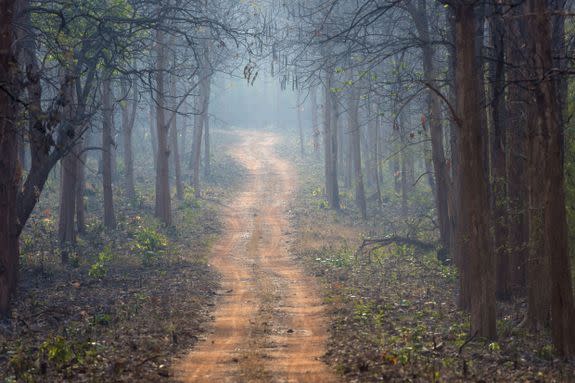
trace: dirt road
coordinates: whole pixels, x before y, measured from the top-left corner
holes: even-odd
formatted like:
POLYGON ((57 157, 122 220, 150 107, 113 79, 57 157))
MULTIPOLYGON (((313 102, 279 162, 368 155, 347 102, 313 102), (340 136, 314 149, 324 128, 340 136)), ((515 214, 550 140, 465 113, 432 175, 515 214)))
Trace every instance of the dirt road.
POLYGON ((212 333, 175 367, 177 379, 186 382, 297 382, 329 383, 338 381, 325 364, 319 360, 325 351, 327 336, 324 310, 312 278, 305 275, 288 253, 289 229, 287 204, 296 186, 295 173, 290 164, 276 154, 274 147, 280 140, 279 136, 268 132, 242 131, 237 133, 242 141, 231 152, 232 156, 247 169, 249 174, 242 189, 224 212, 225 222, 225 233, 213 250, 212 263, 223 276, 222 289, 217 302, 212 333))

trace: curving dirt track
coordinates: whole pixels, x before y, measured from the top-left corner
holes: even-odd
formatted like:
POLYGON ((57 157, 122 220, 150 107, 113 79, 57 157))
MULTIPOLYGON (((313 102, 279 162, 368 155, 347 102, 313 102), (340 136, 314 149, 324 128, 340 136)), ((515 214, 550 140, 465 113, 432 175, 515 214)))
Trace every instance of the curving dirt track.
POLYGON ((215 311, 215 321, 209 336, 175 366, 175 377, 182 382, 303 382, 326 383, 337 382, 336 377, 319 358, 324 354, 327 336, 324 309, 313 280, 298 267, 288 253, 289 227, 287 204, 296 186, 295 172, 288 162, 277 156, 274 147, 281 137, 273 133, 250 131, 238 131, 241 142, 230 152, 234 158, 246 168, 249 174, 242 189, 224 211, 225 233, 213 250, 212 263, 222 275, 222 287, 215 311))

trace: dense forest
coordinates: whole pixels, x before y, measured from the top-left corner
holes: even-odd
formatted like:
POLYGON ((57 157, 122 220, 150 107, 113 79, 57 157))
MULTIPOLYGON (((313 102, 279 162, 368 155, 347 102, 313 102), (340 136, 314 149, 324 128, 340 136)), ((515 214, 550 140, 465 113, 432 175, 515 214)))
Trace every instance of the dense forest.
POLYGON ((557 0, 0 0, 0 382, 361 382, 524 381, 575 382, 575 122, 575 2, 557 0))

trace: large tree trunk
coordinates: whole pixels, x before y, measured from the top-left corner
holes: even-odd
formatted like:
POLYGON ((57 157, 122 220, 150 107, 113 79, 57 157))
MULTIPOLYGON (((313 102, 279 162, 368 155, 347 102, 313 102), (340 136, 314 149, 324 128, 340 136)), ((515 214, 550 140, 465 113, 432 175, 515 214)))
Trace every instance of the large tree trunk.
POLYGON ((78 159, 78 150, 72 149, 69 154, 64 157, 61 161, 60 198, 59 209, 59 215, 58 236, 61 254, 61 260, 64 265, 68 262, 70 247, 74 245, 76 241, 75 222, 75 209, 77 181, 78 159))
POLYGON ((7 317, 10 299, 15 291, 17 283, 19 256, 19 233, 17 229, 17 215, 16 202, 21 175, 21 171, 18 161, 18 133, 16 124, 17 112, 17 98, 19 91, 17 84, 17 72, 16 57, 13 50, 15 42, 15 0, 0 0, 0 52, 0 83, 11 93, 0 91, 0 175, 0 227, 0 317, 7 317))
POLYGON ((491 250, 489 222, 489 180, 485 166, 486 140, 485 118, 481 115, 484 111, 480 88, 483 87, 483 78, 476 55, 477 51, 476 25, 483 22, 483 18, 477 20, 475 6, 462 2, 455 7, 455 45, 457 58, 455 75, 458 88, 459 148, 459 184, 460 198, 458 211, 466 213, 459 215, 460 235, 457 239, 460 249, 459 253, 465 255, 464 266, 461 270, 460 278, 469 281, 469 300, 471 311, 471 333, 483 337, 492 339, 496 337, 495 286, 495 267, 493 255, 491 250))
MULTIPOLYGON (((515 294, 525 289, 526 285, 529 228, 528 224, 527 207, 528 196, 526 164, 527 151, 526 140, 527 111, 526 106, 528 101, 523 84, 525 80, 522 71, 524 50, 522 46, 524 39, 508 40, 505 47, 506 61, 510 65, 506 68, 507 100, 508 148, 508 173, 507 177, 508 207, 509 212, 508 221, 508 249, 511 267, 511 288, 515 294)), ((521 10, 517 7, 512 7, 505 17, 505 36, 525 36, 525 22, 520 17, 521 10)))
POLYGON ((164 32, 160 29, 156 31, 157 70, 156 77, 156 118, 157 146, 156 175, 156 182, 155 215, 159 219, 166 225, 170 226, 172 222, 171 211, 171 200, 169 178, 169 159, 170 153, 168 147, 168 142, 169 124, 166 123, 165 116, 165 77, 166 63, 164 39, 164 32))
POLYGON ((104 226, 109 229, 115 229, 116 223, 113 201, 113 194, 112 183, 113 173, 112 169, 113 163, 112 157, 113 153, 112 120, 113 109, 112 102, 112 98, 111 81, 107 73, 102 84, 102 101, 103 105, 102 109, 103 117, 102 140, 103 178, 104 213, 104 226))
POLYGON ((507 162, 506 158, 507 142, 507 134, 506 129, 507 119, 505 99, 505 89, 504 66, 505 61, 504 44, 505 29, 502 17, 502 6, 497 4, 490 6, 491 13, 490 22, 490 37, 493 51, 489 66, 491 101, 490 109, 491 115, 491 140, 490 144, 491 152, 491 192, 492 216, 494 231, 494 250, 496 258, 497 271, 496 284, 496 294, 499 299, 510 299, 512 290, 511 285, 511 261, 508 249, 508 210, 507 205, 508 201, 507 188, 507 162))
MULTIPOLYGON (((555 348, 559 353, 570 356, 575 355, 575 332, 572 327, 575 317, 566 221, 563 155, 563 134, 561 102, 562 91, 558 88, 559 81, 553 76, 549 76, 555 66, 553 60, 553 43, 551 31, 551 11, 545 0, 528 0, 525 13, 531 35, 528 41, 533 60, 535 80, 534 84, 537 115, 534 130, 530 130, 529 138, 531 153, 535 158, 530 160, 530 167, 534 165, 532 161, 541 160, 539 175, 532 173, 538 179, 530 179, 540 199, 535 223, 530 221, 530 225, 542 231, 539 238, 543 244, 541 254, 530 254, 529 264, 541 258, 550 273, 543 276, 549 278, 543 291, 549 295, 541 297, 538 293, 536 298, 542 298, 545 304, 541 307, 535 302, 535 310, 530 310, 533 320, 546 319, 546 312, 540 312, 550 304, 551 326, 555 348)), ((531 286, 535 281, 529 279, 529 293, 538 286, 531 286)), ((543 274, 545 270, 540 268, 539 273, 543 274)))

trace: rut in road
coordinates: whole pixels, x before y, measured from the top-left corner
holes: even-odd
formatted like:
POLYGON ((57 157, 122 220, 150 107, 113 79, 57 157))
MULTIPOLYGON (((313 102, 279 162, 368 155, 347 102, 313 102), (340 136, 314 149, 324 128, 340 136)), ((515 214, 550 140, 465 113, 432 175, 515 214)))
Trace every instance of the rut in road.
POLYGON ((249 171, 243 187, 224 212, 225 233, 214 248, 211 262, 222 275, 222 294, 217 303, 212 333, 175 367, 176 377, 182 382, 337 382, 336 377, 319 358, 324 354, 327 335, 324 308, 312 278, 305 275, 289 255, 287 242, 289 233, 287 204, 296 186, 295 172, 289 163, 277 155, 274 148, 280 139, 278 135, 266 132, 242 131, 236 133, 242 141, 231 152, 232 156, 249 171))

